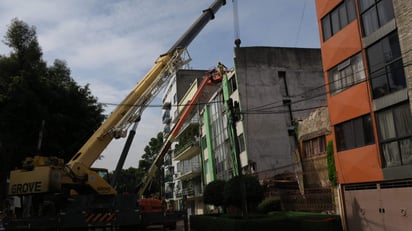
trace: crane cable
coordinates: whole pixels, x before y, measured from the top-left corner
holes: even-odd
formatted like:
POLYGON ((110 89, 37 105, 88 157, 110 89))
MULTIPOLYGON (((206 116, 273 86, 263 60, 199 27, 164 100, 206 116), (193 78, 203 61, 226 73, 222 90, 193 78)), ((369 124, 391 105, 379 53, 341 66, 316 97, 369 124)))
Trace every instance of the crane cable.
POLYGON ((238 5, 237 0, 232 0, 233 8, 233 13, 234 31, 234 42, 236 46, 236 47, 240 47, 241 42, 240 37, 239 20, 238 9, 238 5))

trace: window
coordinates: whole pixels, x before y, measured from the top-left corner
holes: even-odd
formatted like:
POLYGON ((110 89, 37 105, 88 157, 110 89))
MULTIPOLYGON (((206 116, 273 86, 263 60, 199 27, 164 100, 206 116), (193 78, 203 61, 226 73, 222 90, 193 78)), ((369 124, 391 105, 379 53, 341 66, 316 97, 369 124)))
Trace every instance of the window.
POLYGON ((382 154, 384 163, 384 167, 391 167, 412 164, 412 118, 408 103, 398 105, 386 110, 376 113, 380 144, 382 154))
POLYGON ((239 153, 240 151, 240 153, 243 152, 245 149, 245 142, 243 134, 242 134, 238 135, 239 153))
POLYGON ((235 76, 234 76, 230 79, 229 80, 229 86, 230 94, 237 90, 237 85, 235 76))
POLYGON ((305 157, 307 158, 322 154, 326 153, 326 140, 325 136, 321 136, 309 140, 303 141, 303 152, 305 157))
POLYGON ((328 71, 329 85, 330 89, 330 93, 333 94, 337 93, 353 85, 363 81, 365 79, 365 75, 362 58, 361 53, 357 54, 339 64, 335 67, 328 71))
POLYGON ((323 40, 325 41, 345 27, 348 24, 356 18, 356 13, 354 4, 354 0, 345 0, 328 14, 323 18, 321 19, 323 35, 323 40))
POLYGON ((177 93, 175 93, 173 97, 173 104, 176 105, 178 100, 177 97, 177 93))
POLYGON ((370 34, 378 29, 394 18, 394 14, 392 2, 391 0, 359 0, 359 6, 362 23, 363 35, 366 36, 370 34))
POLYGON ((202 149, 206 149, 207 147, 207 143, 206 136, 205 135, 201 137, 201 147, 202 149))
POLYGON ((335 125, 335 136, 337 147, 337 151, 342 151, 360 147, 374 143, 374 139, 371 119, 370 115, 366 115, 340 124, 335 125))
POLYGON ((401 54, 398 36, 397 32, 393 32, 368 48, 366 49, 368 61, 369 77, 371 82, 373 95, 374 99, 381 97, 395 91, 406 88, 406 83, 401 54))

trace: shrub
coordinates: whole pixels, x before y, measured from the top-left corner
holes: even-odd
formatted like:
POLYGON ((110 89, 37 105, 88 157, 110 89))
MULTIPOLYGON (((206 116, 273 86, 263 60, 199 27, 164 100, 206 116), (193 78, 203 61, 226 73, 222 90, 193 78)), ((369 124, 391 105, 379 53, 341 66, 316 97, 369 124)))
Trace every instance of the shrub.
POLYGON ((241 204, 242 200, 241 195, 242 195, 241 190, 241 179, 243 179, 245 186, 247 204, 249 209, 253 209, 259 203, 260 203, 263 198, 263 189, 258 180, 255 176, 248 175, 244 175, 241 177, 237 176, 230 179, 226 184, 224 188, 224 194, 225 204, 229 206, 233 206, 241 209, 241 204))
POLYGON ((280 198, 272 197, 267 197, 269 198, 265 198, 258 206, 258 212, 266 214, 273 211, 281 211, 281 203, 280 198))
POLYGON ((223 193, 226 182, 222 180, 216 180, 212 182, 211 182, 205 187, 203 195, 203 199, 205 204, 210 204, 216 206, 220 206, 224 205, 224 195, 223 193))

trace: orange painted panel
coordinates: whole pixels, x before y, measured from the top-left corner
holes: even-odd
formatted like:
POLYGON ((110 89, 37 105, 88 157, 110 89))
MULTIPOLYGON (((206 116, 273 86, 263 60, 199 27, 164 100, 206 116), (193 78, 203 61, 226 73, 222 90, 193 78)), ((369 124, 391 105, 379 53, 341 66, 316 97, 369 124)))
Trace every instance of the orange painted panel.
POLYGON ((374 144, 363 147, 335 153, 335 161, 339 183, 343 184, 352 183, 368 182, 375 181, 379 181, 383 180, 383 173, 381 168, 380 159, 378 153, 377 145, 374 144))
POLYGON ((328 97, 329 114, 331 125, 334 125, 360 116, 371 112, 371 108, 370 101, 368 93, 367 82, 362 82, 343 91, 335 95, 328 97))
POLYGON ((336 6, 341 2, 343 1, 341 0, 316 0, 316 7, 317 17, 319 21, 322 18, 336 6))
POLYGON ((340 63, 355 54, 361 51, 362 47, 361 38, 358 26, 358 21, 354 20, 349 24, 326 41, 321 44, 322 59, 323 65, 324 70, 326 71, 340 63))

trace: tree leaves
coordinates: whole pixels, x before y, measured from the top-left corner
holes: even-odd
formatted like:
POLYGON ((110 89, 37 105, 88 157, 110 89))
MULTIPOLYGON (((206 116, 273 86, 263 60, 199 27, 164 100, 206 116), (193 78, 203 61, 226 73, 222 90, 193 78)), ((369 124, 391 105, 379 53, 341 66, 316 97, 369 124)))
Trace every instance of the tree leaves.
POLYGON ((101 124, 104 119, 103 107, 91 93, 88 85, 80 87, 71 76, 71 71, 64 60, 55 60, 52 66, 48 67, 46 63, 42 58, 42 51, 37 39, 35 28, 18 19, 13 19, 4 38, 4 43, 12 49, 8 55, 0 55, 0 170, 0 193, 4 193, 5 182, 9 172, 12 168, 20 166, 23 159, 28 156, 35 155, 55 156, 69 160, 101 124))

